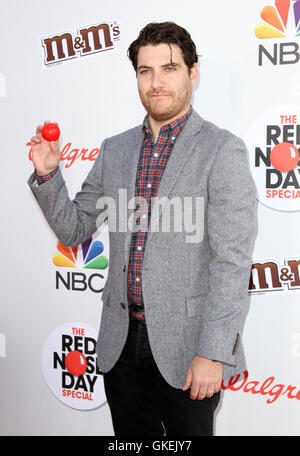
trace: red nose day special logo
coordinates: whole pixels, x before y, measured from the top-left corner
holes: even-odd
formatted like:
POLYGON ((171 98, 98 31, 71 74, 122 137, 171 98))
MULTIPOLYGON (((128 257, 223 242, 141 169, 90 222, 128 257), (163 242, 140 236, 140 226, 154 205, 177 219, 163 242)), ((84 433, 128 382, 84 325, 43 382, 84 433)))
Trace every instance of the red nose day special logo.
POLYGON ((87 324, 75 322, 76 323, 67 323, 55 329, 49 336, 44 344, 42 356, 42 366, 44 377, 50 389, 56 398, 69 407, 80 410, 89 410, 94 409, 106 402, 102 375, 97 366, 96 345, 97 333, 95 329, 87 324))
POLYGON ((265 6, 261 12, 261 19, 265 22, 259 23, 255 29, 256 37, 265 41, 269 39, 280 39, 280 42, 265 47, 263 44, 259 45, 259 66, 262 66, 265 61, 270 62, 274 65, 281 65, 298 63, 300 59, 299 50, 299 44, 298 37, 300 37, 300 0, 275 0, 275 6, 265 6), (288 39, 285 42, 284 38, 288 39))
POLYGON ((300 167, 299 158, 300 136, 300 106, 289 105, 275 108, 261 115, 253 124, 248 131, 245 137, 245 141, 249 151, 251 168, 257 189, 259 202, 272 209, 280 211, 293 212, 300 211, 300 167))
POLYGON ((69 247, 65 246, 59 242, 57 244, 58 253, 55 254, 52 259, 54 265, 60 268, 60 270, 56 272, 56 289, 64 288, 64 289, 76 291, 84 291, 88 289, 93 292, 98 293, 103 292, 104 279, 104 275, 99 272, 92 272, 90 275, 83 272, 72 272, 79 269, 83 270, 98 271, 107 269, 108 265, 108 260, 106 256, 101 254, 104 250, 104 244, 100 241, 93 241, 93 237, 91 237, 80 245, 69 247))

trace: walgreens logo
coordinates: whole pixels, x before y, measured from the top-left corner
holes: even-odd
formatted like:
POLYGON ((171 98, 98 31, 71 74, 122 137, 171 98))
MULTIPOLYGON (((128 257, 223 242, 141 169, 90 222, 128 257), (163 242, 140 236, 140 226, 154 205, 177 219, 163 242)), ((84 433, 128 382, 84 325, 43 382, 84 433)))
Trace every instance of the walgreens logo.
POLYGON ((89 55, 113 49, 115 41, 120 39, 120 26, 116 21, 108 22, 104 21, 97 24, 78 28, 76 33, 68 32, 59 33, 49 36, 44 37, 41 41, 44 52, 44 64, 47 65, 89 55))
POLYGON ((287 385, 281 383, 277 383, 277 381, 274 376, 269 376, 266 380, 262 381, 258 380, 249 380, 249 372, 244 370, 243 374, 239 374, 230 378, 227 385, 222 380, 222 389, 231 391, 235 392, 239 391, 245 393, 249 393, 253 395, 264 396, 267 404, 271 404, 277 401, 280 397, 284 396, 287 399, 293 399, 300 400, 300 392, 299 388, 291 384, 287 385))
MULTIPOLYGON (((85 147, 80 147, 74 146, 70 141, 63 146, 61 153, 61 163, 63 163, 66 168, 70 168, 76 161, 91 162, 95 161, 99 152, 99 148, 94 148, 90 149, 85 147)), ((27 141, 26 146, 30 148, 28 154, 28 159, 32 162, 32 154, 31 143, 27 141)))
POLYGON ((299 50, 299 41, 295 41, 295 38, 300 37, 300 0, 275 0, 275 6, 265 6, 261 12, 261 18, 264 22, 257 25, 255 32, 256 37, 260 39, 276 39, 280 38, 281 42, 276 42, 266 48, 263 44, 259 45, 259 66, 263 66, 264 63, 270 63, 274 65, 279 65, 294 64, 298 63, 300 59, 299 50), (287 41, 281 41, 285 38, 287 41))

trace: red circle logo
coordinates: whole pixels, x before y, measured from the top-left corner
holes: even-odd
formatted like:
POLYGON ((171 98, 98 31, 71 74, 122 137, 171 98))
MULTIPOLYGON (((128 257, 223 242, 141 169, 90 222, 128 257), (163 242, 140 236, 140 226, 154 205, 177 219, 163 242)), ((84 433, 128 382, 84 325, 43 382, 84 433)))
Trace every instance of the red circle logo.
POLYGON ((87 366, 87 362, 85 356, 80 352, 76 350, 72 351, 70 351, 67 355, 65 359, 65 366, 69 373, 75 376, 79 376, 83 374, 86 370, 87 366))
POLYGON ((293 170, 297 165, 299 161, 299 152, 297 148, 293 144, 284 142, 276 145, 272 150, 270 155, 270 159, 272 166, 276 169, 281 172, 287 172, 293 170))

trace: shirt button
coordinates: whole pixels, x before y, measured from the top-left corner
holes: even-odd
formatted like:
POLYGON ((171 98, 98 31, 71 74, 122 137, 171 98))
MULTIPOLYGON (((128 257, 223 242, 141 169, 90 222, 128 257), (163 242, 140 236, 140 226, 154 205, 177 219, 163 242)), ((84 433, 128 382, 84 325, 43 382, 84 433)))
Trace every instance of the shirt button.
POLYGON ((154 153, 154 157, 158 157, 158 153, 154 153))
POLYGON ((139 279, 141 278, 137 277, 134 279, 138 282, 141 280, 139 279))
POLYGON ((143 249, 141 248, 143 247, 139 246, 138 245, 137 250, 141 251, 143 249))
POLYGON ((150 182, 148 185, 147 183, 147 187, 150 188, 151 186, 150 182))
POLYGON ((172 136, 171 140, 174 141, 175 141, 176 137, 174 136, 172 136))

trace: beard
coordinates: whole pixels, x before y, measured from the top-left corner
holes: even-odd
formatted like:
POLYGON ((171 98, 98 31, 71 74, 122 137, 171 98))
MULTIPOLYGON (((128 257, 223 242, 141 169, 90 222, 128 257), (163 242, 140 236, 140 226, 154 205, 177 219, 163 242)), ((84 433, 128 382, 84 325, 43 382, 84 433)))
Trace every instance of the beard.
POLYGON ((164 122, 168 121, 177 117, 184 111, 186 107, 188 108, 190 104, 191 92, 187 91, 183 91, 180 96, 173 91, 149 91, 144 94, 140 93, 140 98, 143 105, 150 117, 159 122, 164 122), (153 95, 165 95, 167 96, 160 99, 152 98, 153 95))

